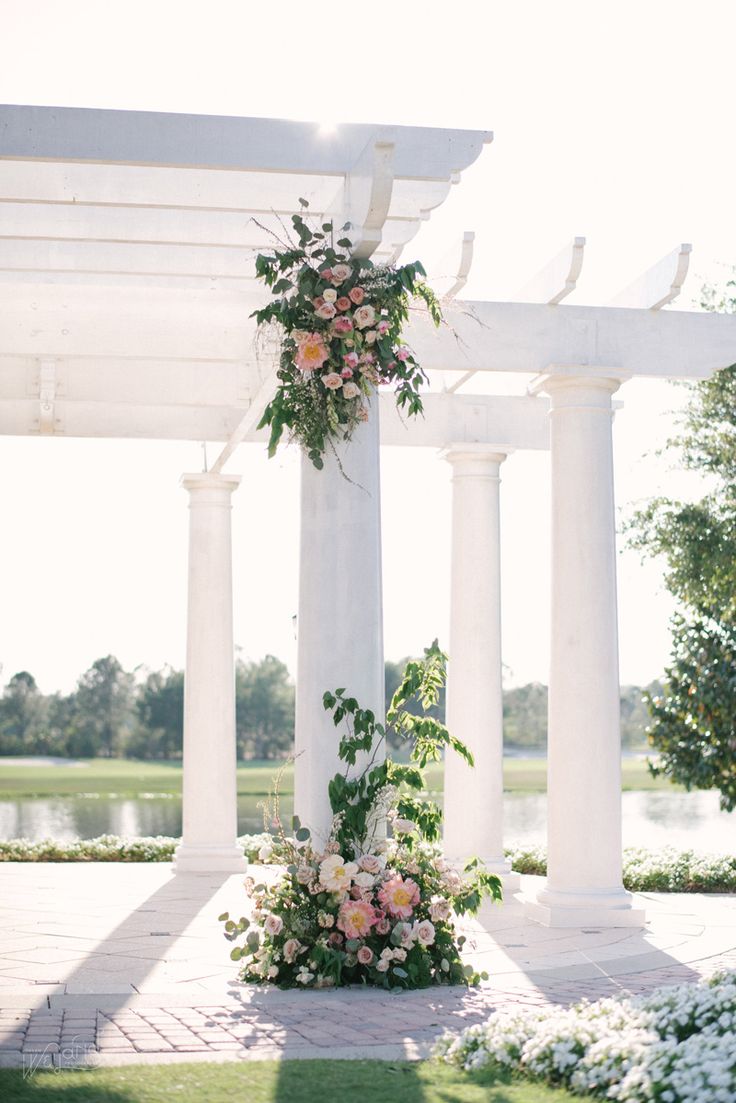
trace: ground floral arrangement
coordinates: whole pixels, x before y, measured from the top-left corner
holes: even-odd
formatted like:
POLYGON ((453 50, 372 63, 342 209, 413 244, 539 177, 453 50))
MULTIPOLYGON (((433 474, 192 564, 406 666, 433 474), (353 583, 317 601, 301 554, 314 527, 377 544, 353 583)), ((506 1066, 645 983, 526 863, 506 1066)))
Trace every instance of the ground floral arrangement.
MULTIPOLYGON (((427 379, 409 347, 402 342, 402 333, 413 300, 422 301, 436 325, 442 320, 437 298, 424 280, 424 269, 419 262, 402 266, 375 265, 368 259, 350 257, 351 239, 342 236, 335 243, 333 223, 323 223, 319 229, 309 226, 303 215, 293 215, 294 242, 279 241, 280 248, 256 257, 256 274, 278 298, 253 314, 259 326, 277 325, 281 340, 277 393, 266 408, 259 427, 270 426, 269 454, 273 456, 284 431, 298 441, 316 468, 322 468, 324 452, 337 441, 349 439, 359 423, 368 419, 368 405, 378 385, 393 385, 398 408, 413 416, 423 410, 419 389, 427 379)), ((309 206, 305 200, 299 200, 304 210, 309 206)))
POLYGON ((482 977, 460 959, 464 937, 457 937, 453 916, 477 912, 485 896, 501 900, 501 881, 472 858, 461 872, 445 863, 438 848, 441 814, 437 806, 420 795, 425 787, 423 769, 429 761, 438 761, 444 748, 450 747, 472 765, 471 752, 428 713, 437 703, 445 680, 446 657, 434 643, 422 661, 409 663, 387 713, 387 725, 411 745, 409 764, 380 759, 387 729, 341 689, 324 694, 324 706, 345 730, 339 745, 339 756, 347 767, 328 784, 333 818, 328 840, 319 845, 295 817, 292 838, 281 827, 277 791, 267 815, 278 827, 278 835, 266 845, 268 859, 286 867, 274 885, 245 882, 254 904, 252 919, 231 920, 227 912, 220 917, 231 942, 245 935, 244 945, 234 946, 230 956, 243 962, 243 980, 289 987, 324 987, 361 983, 394 989, 427 987, 436 984, 477 983, 482 977), (384 835, 388 824, 393 837, 384 835), (418 712, 408 711, 417 702, 418 712))
POLYGON ((498 1066, 558 1085, 564 1085, 576 1093, 628 1103, 732 1103, 736 1097, 736 973, 730 971, 703 983, 664 987, 646 996, 583 1002, 569 1009, 523 1010, 495 1014, 485 1026, 472 1026, 456 1037, 447 1036, 438 1043, 436 1055, 467 1070, 498 1066))

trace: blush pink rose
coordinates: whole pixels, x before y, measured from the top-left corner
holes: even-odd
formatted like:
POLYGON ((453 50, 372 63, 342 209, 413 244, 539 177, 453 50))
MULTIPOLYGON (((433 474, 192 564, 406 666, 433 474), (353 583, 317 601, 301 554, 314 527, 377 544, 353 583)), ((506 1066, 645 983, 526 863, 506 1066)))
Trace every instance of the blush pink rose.
POLYGON ((357 959, 360 964, 365 965, 369 965, 372 963, 374 955, 372 950, 366 946, 362 946, 357 952, 357 959))
MULTIPOLYGON (((346 382, 343 387, 343 394, 346 399, 353 399, 358 397, 361 393, 360 389, 354 382, 346 382)), ((360 885, 361 889, 367 886, 360 885)))
POLYGON ((353 304, 360 306, 363 302, 366 293, 362 287, 356 286, 348 292, 349 297, 353 304))
POLYGON ((354 320, 357 327, 363 329, 373 325, 375 321, 375 311, 373 307, 369 305, 358 306, 354 313, 354 320))
POLYGON ((351 302, 350 298, 344 296, 340 296, 336 301, 335 305, 339 311, 345 311, 351 309, 351 302))
POLYGON ((330 320, 335 317, 336 309, 332 303, 328 302, 323 302, 320 306, 316 308, 316 313, 319 318, 326 320, 330 320))
POLYGON ((331 946, 335 947, 339 947, 343 942, 343 935, 337 931, 333 931, 328 937, 328 942, 331 946))
POLYGON ((354 351, 352 351, 349 353, 344 355, 343 359, 346 367, 351 368, 357 367, 359 360, 358 354, 354 351))
POLYGON ((377 327, 378 334, 382 336, 386 334, 390 328, 389 322, 385 320, 380 320, 377 327))
POLYGON ((353 371, 350 367, 346 367, 341 370, 341 377, 346 380, 351 379, 353 375, 353 371))
POLYGON ((323 296, 317 296, 311 301, 315 309, 319 309, 326 301, 323 296))
POLYGON ((410 354, 408 348, 400 347, 396 352, 396 359, 403 362, 407 360, 410 354))
POLYGON ((331 271, 331 276, 330 278, 333 285, 338 286, 350 277, 352 269, 348 265, 340 263, 334 266, 331 271))
POLYGON ((343 334, 353 332, 353 325, 352 320, 344 316, 339 316, 334 320, 333 325, 334 332, 337 334, 343 334))
POLYGON ((322 383, 329 389, 336 390, 342 386, 342 380, 339 374, 332 372, 322 377, 322 383))
POLYGON ((331 280, 332 276, 332 269, 328 267, 328 268, 323 269, 320 273, 321 278, 326 281, 331 280))

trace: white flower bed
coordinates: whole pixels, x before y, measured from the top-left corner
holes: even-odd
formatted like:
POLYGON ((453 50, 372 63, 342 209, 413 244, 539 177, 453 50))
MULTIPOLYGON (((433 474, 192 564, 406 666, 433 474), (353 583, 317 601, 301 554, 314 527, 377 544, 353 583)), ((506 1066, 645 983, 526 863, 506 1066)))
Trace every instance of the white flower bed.
POLYGON ((446 1036, 437 1044, 436 1055, 469 1071, 496 1063, 553 1084, 563 1084, 576 1093, 627 1103, 728 1103, 736 1101, 736 972, 721 974, 703 983, 662 988, 647 996, 584 1002, 569 1009, 519 1010, 494 1014, 485 1026, 472 1026, 458 1036, 446 1036))

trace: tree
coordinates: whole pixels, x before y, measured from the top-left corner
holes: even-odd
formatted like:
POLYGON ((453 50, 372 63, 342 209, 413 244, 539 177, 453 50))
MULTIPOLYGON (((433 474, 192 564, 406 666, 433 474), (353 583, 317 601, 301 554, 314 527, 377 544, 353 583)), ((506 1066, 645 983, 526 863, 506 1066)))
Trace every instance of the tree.
POLYGON ((135 731, 128 741, 126 751, 127 756, 148 759, 168 759, 181 758, 183 741, 184 673, 168 667, 163 670, 150 673, 139 690, 136 702, 137 723, 135 731))
MULTIPOLYGON (((736 753, 736 452, 736 364, 690 386, 690 396, 680 422, 678 434, 667 443, 683 468, 704 474, 707 489, 699 501, 678 501, 660 496, 635 513, 629 524, 629 544, 649 556, 663 557, 666 565, 665 584, 684 610, 673 619, 673 653, 663 693, 647 694, 652 721, 647 733, 651 744, 662 756, 651 769, 689 787, 719 790, 722 808, 736 808, 736 783, 734 776, 736 753)), ((736 279, 730 280, 723 294, 712 288, 704 289, 703 306, 731 313, 736 312, 736 279)))
POLYGON ((246 662, 239 660, 236 665, 236 721, 238 758, 270 759, 284 757, 293 750, 295 713, 295 691, 285 664, 274 656, 269 655, 257 662, 246 662))
POLYGON ((133 727, 134 719, 134 680, 132 675, 126 672, 114 656, 97 659, 79 679, 75 694, 75 713, 70 743, 78 749, 70 753, 112 757, 121 751, 133 727))
POLYGON ((25 670, 14 674, 6 686, 0 699, 0 753, 8 755, 13 754, 33 754, 42 753, 48 749, 44 739, 45 733, 46 703, 32 675, 25 670))

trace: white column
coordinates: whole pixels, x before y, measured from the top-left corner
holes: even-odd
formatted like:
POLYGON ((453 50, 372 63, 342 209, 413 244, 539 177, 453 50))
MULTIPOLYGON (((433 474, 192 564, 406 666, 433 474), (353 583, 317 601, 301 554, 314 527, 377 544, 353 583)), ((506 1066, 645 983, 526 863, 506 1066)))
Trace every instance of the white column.
POLYGON ((337 729, 323 707, 323 692, 341 687, 383 721, 384 691, 378 399, 374 398, 369 421, 359 426, 351 442, 338 448, 344 475, 333 454, 327 452, 323 470, 316 470, 306 457, 302 457, 300 573, 297 644, 295 811, 318 839, 326 838, 332 819, 327 790, 329 780, 346 766, 338 761, 337 750, 342 729, 337 729))
POLYGON ((470 748, 476 765, 471 769, 455 751, 446 751, 444 774, 444 851, 449 860, 457 862, 476 855, 484 860, 489 870, 503 876, 506 892, 518 888, 518 875, 513 874, 503 852, 503 720, 501 640, 500 518, 499 513, 500 466, 508 454, 483 444, 453 445, 442 454, 452 464, 452 543, 450 628, 447 697, 447 729, 470 748))
POLYGON ((549 375, 537 385, 550 396, 552 496, 552 599, 548 755, 548 874, 546 887, 527 908, 529 915, 550 926, 642 926, 644 916, 622 884, 620 707, 618 661, 616 567, 611 398, 620 381, 581 372, 580 376, 549 375))
POLYGON ((203 474, 184 475, 180 483, 190 494, 187 645, 185 682, 183 769, 183 839, 175 854, 176 872, 205 871, 239 872, 248 866, 237 843, 236 739, 232 594, 231 497, 240 482, 240 476, 203 474))

